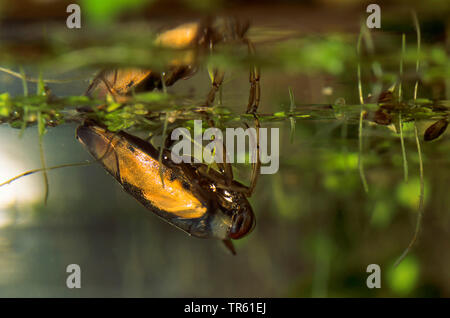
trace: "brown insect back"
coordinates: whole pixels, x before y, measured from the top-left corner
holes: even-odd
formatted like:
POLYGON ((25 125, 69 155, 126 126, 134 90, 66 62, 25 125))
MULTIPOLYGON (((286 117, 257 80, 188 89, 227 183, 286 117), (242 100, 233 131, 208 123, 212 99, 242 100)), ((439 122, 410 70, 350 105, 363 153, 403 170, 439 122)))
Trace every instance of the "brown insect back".
POLYGON ((183 186, 183 181, 178 178, 172 178, 170 169, 164 169, 164 187, 160 175, 160 165, 158 161, 158 156, 154 157, 150 154, 145 152, 142 148, 133 145, 124 133, 115 134, 104 129, 98 126, 92 126, 80 126, 77 131, 77 137, 87 148, 94 158, 99 160, 108 172, 112 174, 121 184, 125 184, 139 190, 141 196, 158 209, 166 211, 182 218, 198 218, 206 213, 206 204, 202 202, 183 186))
MULTIPOLYGON (((243 193, 225 189, 218 183, 200 173, 197 168, 192 165, 184 163, 174 164, 166 154, 160 164, 158 157, 159 152, 150 144, 136 137, 123 132, 113 133, 91 122, 87 122, 77 128, 77 138, 87 149, 96 160, 123 186, 124 190, 130 194, 148 209, 167 221, 191 235, 202 238, 214 238, 223 240, 238 239, 250 233, 256 223, 251 207, 243 193), (160 168, 163 172, 163 185, 160 175, 160 168)), ((243 186, 234 181, 235 185, 243 186)))

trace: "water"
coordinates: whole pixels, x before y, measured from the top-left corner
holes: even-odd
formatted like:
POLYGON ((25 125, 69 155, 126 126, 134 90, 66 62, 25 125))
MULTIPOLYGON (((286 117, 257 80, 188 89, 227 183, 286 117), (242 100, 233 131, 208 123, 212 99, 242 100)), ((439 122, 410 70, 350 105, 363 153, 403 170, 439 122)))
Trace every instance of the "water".
MULTIPOLYGON (((359 136, 360 105, 358 92, 356 44, 359 19, 335 29, 329 22, 322 26, 306 19, 301 27, 296 23, 282 25, 276 16, 263 22, 264 10, 259 8, 248 36, 255 39, 261 70, 261 103, 259 111, 263 127, 279 128, 280 169, 275 175, 261 175, 254 194, 250 199, 257 218, 257 227, 249 236, 236 242, 237 256, 230 256, 218 241, 192 238, 156 217, 123 191, 120 185, 99 165, 66 168, 49 172, 49 199, 44 206, 44 180, 41 174, 28 176, 7 187, 0 188, 0 296, 39 297, 59 296, 66 297, 246 297, 377 296, 450 296, 448 241, 450 224, 448 191, 450 146, 448 131, 435 141, 425 142, 422 137, 429 126, 448 115, 449 99, 448 57, 443 39, 430 35, 440 20, 432 20, 420 10, 424 54, 418 89, 418 106, 413 108, 416 38, 412 22, 407 15, 399 22, 386 18, 387 30, 372 32, 377 54, 364 53, 361 63, 364 98, 380 85, 385 91, 396 81, 401 57, 401 32, 408 33, 402 82, 403 103, 389 110, 391 125, 378 125, 373 118, 378 106, 367 98, 361 140, 359 136), (392 265, 412 240, 419 208, 420 162, 415 135, 415 124, 420 143, 424 175, 424 216, 419 238, 412 250, 395 271, 392 265), (382 289, 372 290, 366 287, 366 266, 378 263, 382 269, 382 289), (66 267, 76 263, 82 268, 82 289, 66 288, 66 267), (399 109, 403 116, 403 132, 408 178, 406 183, 399 127, 399 109), (375 60, 384 69, 382 79, 371 74, 375 60), (364 191, 361 173, 367 178, 368 193, 364 191)), ((66 84, 48 84, 56 97, 83 95, 98 62, 81 51, 68 51, 49 61, 25 63, 26 73, 37 78, 41 67, 45 78, 82 78, 66 84)), ((36 124, 26 128, 19 139, 20 131, 3 124, 0 128, 0 182, 41 165, 36 124)), ((224 126, 239 126, 244 119, 251 126, 253 121, 244 116, 248 98, 248 63, 244 48, 234 55, 223 54, 218 60, 229 65, 221 95, 221 106, 237 120, 213 114, 224 126)), ((74 137, 77 122, 68 122, 48 129, 42 141, 47 166, 90 160, 89 155, 74 137)), ((196 105, 206 97, 211 85, 206 66, 201 64, 196 75, 166 89, 185 107, 196 105)), ((8 92, 13 99, 23 93, 22 81, 7 74, 0 74, 0 93, 8 92)), ((250 172, 249 165, 235 165, 240 180, 248 184, 250 172)), ((158 20, 158 26, 132 23, 130 28, 154 31, 165 24, 158 20)), ((163 105, 154 112, 176 111, 179 105, 163 105)), ((324 9, 311 11, 325 21, 329 16, 324 9)), ((190 110, 172 115, 191 118, 196 115, 190 110)), ((5 59, 5 66, 17 70, 17 62, 5 59)), ((36 85, 29 83, 29 92, 34 93, 36 85)))

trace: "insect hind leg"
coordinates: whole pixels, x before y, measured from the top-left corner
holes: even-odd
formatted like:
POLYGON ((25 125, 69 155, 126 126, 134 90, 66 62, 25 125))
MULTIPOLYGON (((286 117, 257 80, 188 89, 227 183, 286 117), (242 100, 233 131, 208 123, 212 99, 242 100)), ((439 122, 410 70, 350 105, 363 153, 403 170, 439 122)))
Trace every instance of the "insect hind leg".
POLYGON ((207 96, 207 98, 205 104, 208 107, 212 106, 213 103, 215 99, 216 94, 223 82, 224 78, 224 72, 220 70, 216 69, 213 71, 212 86, 207 96))
MULTIPOLYGON (((250 88, 248 104, 246 113, 256 113, 259 106, 260 100, 261 89, 260 88, 260 72, 259 67, 254 64, 254 60, 251 63, 249 75, 250 88)), ((255 49, 253 43, 247 38, 243 38, 243 43, 247 45, 249 55, 253 60, 255 56, 255 49)))

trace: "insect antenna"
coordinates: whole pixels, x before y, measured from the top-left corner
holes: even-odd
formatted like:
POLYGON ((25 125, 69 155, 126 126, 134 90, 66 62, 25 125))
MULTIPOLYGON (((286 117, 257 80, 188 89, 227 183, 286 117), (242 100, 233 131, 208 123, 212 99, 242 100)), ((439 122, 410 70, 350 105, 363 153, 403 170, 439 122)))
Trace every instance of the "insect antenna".
POLYGON ((27 171, 20 174, 2 183, 0 183, 0 187, 11 183, 23 177, 34 174, 39 172, 43 172, 58 169, 67 167, 80 166, 86 166, 94 163, 97 161, 88 161, 90 162, 73 163, 67 164, 63 164, 55 166, 45 168, 41 168, 27 171))

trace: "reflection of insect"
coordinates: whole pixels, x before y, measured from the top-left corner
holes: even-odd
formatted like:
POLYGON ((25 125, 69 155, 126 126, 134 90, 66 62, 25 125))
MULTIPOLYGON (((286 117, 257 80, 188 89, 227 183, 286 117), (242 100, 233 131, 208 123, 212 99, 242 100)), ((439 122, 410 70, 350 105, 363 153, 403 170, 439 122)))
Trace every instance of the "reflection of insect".
POLYGON ((436 139, 442 135, 445 131, 447 129, 448 123, 449 123, 447 118, 445 118, 439 120, 427 128, 424 134, 424 140, 426 141, 430 141, 436 139))
MULTIPOLYGON (((151 69, 129 68, 124 68, 101 71, 93 80, 86 93, 89 96, 104 97, 108 92, 120 101, 125 100, 133 90, 149 90, 162 87, 162 80, 165 86, 170 86, 180 79, 189 77, 196 72, 198 59, 203 54, 212 51, 217 44, 224 43, 247 45, 249 54, 254 56, 254 47, 251 41, 245 36, 249 27, 248 23, 242 24, 233 19, 223 19, 214 21, 207 20, 202 23, 188 23, 162 33, 156 38, 156 45, 176 49, 182 49, 185 53, 182 58, 172 60, 162 74, 151 69)), ((258 106, 260 97, 259 76, 259 69, 255 66, 251 66, 249 79, 251 86, 247 112, 255 112, 258 106)), ((210 106, 215 99, 215 95, 224 79, 224 72, 216 68, 213 72, 212 86, 206 100, 206 106, 210 106)))
POLYGON ((223 240, 227 247, 235 254, 234 249, 230 239, 238 239, 249 233, 255 225, 255 218, 247 197, 252 191, 255 184, 258 169, 255 168, 250 189, 231 179, 228 185, 222 173, 212 169, 203 164, 189 164, 185 163, 175 164, 171 159, 169 150, 165 150, 161 163, 158 159, 159 153, 152 145, 136 137, 123 132, 113 133, 95 124, 88 122, 77 128, 77 138, 97 160, 101 162, 105 169, 121 183, 124 189, 147 208, 177 227, 194 236, 202 238, 215 238, 223 240))
MULTIPOLYGON (((233 180, 232 168, 229 163, 217 164, 219 172, 202 164, 174 163, 168 150, 164 150, 163 161, 158 161, 159 153, 151 144, 124 132, 112 133, 96 124, 88 123, 77 128, 77 137, 86 147, 93 156, 102 163, 106 170, 120 182, 126 191, 132 195, 146 207, 175 226, 194 236, 205 238, 217 238, 223 240, 226 246, 234 253, 234 248, 230 239, 238 239, 249 233, 255 225, 255 218, 251 207, 247 199, 251 194, 255 186, 260 167, 259 148, 256 152, 257 161, 253 166, 251 185, 247 187, 233 180)), ((165 32, 156 38, 156 43, 161 46, 179 49, 189 49, 182 60, 173 60, 162 75, 150 69, 128 68, 101 71, 93 81, 86 92, 88 96, 104 97, 108 93, 119 101, 126 100, 133 90, 149 90, 162 87, 162 80, 165 86, 170 86, 180 79, 188 77, 195 73, 199 56, 211 50, 219 43, 246 43, 250 55, 254 54, 253 44, 245 37, 249 24, 243 25, 234 20, 226 19, 222 21, 186 24, 165 32)), ((250 69, 250 91, 247 112, 255 114, 260 100, 259 71, 253 64, 250 69)), ((206 106, 211 106, 224 77, 224 72, 217 69, 213 71, 212 86, 206 100, 206 106)), ((258 137, 259 133, 259 123, 255 115, 258 137)), ((208 122, 212 127, 213 123, 208 117, 208 122)))

